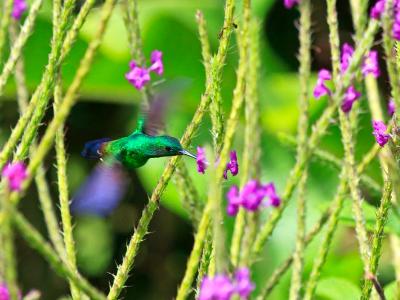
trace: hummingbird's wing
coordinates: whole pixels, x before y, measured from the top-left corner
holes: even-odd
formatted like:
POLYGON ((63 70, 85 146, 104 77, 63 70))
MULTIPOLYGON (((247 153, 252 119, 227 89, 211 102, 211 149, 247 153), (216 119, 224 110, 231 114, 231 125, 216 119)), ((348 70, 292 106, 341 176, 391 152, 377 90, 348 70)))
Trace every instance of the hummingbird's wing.
POLYGON ((163 131, 165 127, 165 115, 168 102, 170 98, 165 95, 158 95, 154 97, 149 105, 145 104, 142 104, 138 119, 137 128, 136 132, 137 130, 148 135, 153 135, 151 136, 159 135, 161 131, 163 131))
POLYGON ((85 215, 89 214, 103 216, 109 215, 118 205, 126 193, 128 184, 128 177, 121 164, 109 160, 105 163, 98 164, 82 185, 74 196, 70 208, 72 213, 76 215, 85 215))

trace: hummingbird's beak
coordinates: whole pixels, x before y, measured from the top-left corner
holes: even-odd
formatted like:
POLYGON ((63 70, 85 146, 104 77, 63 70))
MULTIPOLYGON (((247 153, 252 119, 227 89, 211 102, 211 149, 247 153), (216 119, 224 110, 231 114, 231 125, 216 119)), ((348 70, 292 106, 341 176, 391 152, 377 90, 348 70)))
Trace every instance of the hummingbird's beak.
POLYGON ((188 151, 183 149, 184 150, 178 151, 181 153, 179 154, 186 155, 195 159, 197 159, 196 155, 193 154, 188 151))

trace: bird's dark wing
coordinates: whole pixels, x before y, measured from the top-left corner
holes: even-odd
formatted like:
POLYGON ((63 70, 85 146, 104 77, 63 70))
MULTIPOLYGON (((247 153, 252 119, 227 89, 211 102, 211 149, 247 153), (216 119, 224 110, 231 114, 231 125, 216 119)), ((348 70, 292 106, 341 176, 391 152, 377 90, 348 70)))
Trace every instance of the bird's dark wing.
POLYGON ((76 215, 85 215, 89 214, 103 216, 109 215, 117 206, 124 196, 126 192, 128 184, 128 176, 124 170, 122 165, 118 163, 112 163, 108 162, 104 163, 98 164, 86 180, 81 186, 73 198, 71 205, 71 212, 76 215))
POLYGON ((182 90, 189 85, 189 81, 184 79, 180 79, 174 81, 167 86, 162 88, 150 101, 150 103, 142 103, 141 108, 139 115, 136 129, 134 133, 139 132, 154 136, 165 130, 165 119, 166 111, 171 102, 170 101, 177 92, 182 90))
POLYGON ((161 94, 154 97, 149 105, 145 104, 142 104, 138 119, 137 130, 148 135, 153 135, 151 136, 159 135, 161 131, 165 130, 165 115, 168 102, 170 98, 166 95, 161 94))

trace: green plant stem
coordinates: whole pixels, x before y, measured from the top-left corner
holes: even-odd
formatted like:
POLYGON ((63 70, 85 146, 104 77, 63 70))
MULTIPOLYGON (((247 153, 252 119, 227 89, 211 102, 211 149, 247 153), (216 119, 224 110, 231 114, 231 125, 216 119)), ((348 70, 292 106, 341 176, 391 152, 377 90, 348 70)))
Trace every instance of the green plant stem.
POLYGON ((2 62, 4 50, 7 39, 7 30, 9 26, 11 18, 11 14, 13 9, 13 5, 14 1, 12 0, 4 0, 3 5, 3 9, 1 17, 0 26, 0 66, 2 62))
POLYGON ((206 72, 210 69, 211 57, 211 53, 206 26, 206 22, 202 11, 198 10, 196 13, 196 20, 198 24, 199 38, 201 46, 203 62, 206 72))
MULTIPOLYGON (((241 175, 241 188, 252 178, 260 178, 260 158, 261 154, 260 147, 260 134, 259 123, 260 119, 259 112, 258 86, 260 62, 259 51, 259 25, 257 21, 251 21, 247 20, 249 29, 249 38, 248 68, 246 77, 245 101, 245 133, 241 175)), ((249 236, 253 234, 251 228, 246 232, 250 235, 245 234, 246 218, 246 214, 244 209, 240 208, 236 217, 230 250, 232 266, 238 267, 240 262, 244 263, 248 261, 249 250, 254 240, 249 236)), ((251 224, 256 225, 254 220, 258 219, 257 214, 250 214, 247 218, 251 224)), ((250 19, 250 12, 247 12, 247 19, 250 19)))
POLYGON ((14 225, 21 235, 27 242, 30 246, 41 254, 48 262, 55 271, 61 276, 69 279, 78 287, 88 295, 91 299, 106 300, 105 296, 93 287, 90 284, 87 280, 83 278, 68 267, 66 263, 61 259, 57 255, 54 251, 52 247, 47 243, 36 229, 17 211, 13 211, 12 216, 12 221, 14 225))
MULTIPOLYGON (((196 287, 197 287, 196 292, 196 296, 198 296, 198 294, 202 280, 209 270, 210 263, 211 261, 213 248, 212 245, 212 233, 211 228, 209 228, 207 233, 203 247, 201 258, 198 270, 197 280, 196 287)), ((210 273, 207 275, 212 276, 210 273)))
POLYGON ((334 102, 326 108, 322 115, 314 126, 313 131, 308 141, 308 146, 305 157, 300 161, 297 161, 290 174, 282 198, 283 200, 281 205, 273 212, 267 222, 262 226, 254 244, 252 251, 252 261, 254 262, 262 251, 264 245, 272 233, 276 224, 280 218, 290 199, 294 190, 298 183, 304 169, 308 163, 310 157, 315 148, 317 147, 321 137, 325 132, 340 103, 339 99, 343 99, 345 91, 350 84, 352 77, 359 67, 365 54, 371 46, 373 42, 375 33, 376 33, 379 27, 379 23, 375 20, 370 20, 368 27, 365 32, 363 38, 360 42, 353 55, 348 68, 342 78, 342 83, 335 92, 334 102))
MULTIPOLYGON (((370 252, 367 233, 365 226, 365 222, 362 209, 362 204, 363 200, 359 188, 359 175, 356 166, 354 152, 354 141, 350 119, 340 108, 339 113, 340 126, 345 155, 344 160, 345 164, 344 168, 346 171, 351 196, 353 200, 353 211, 356 224, 356 232, 359 244, 361 258, 363 262, 365 274, 369 274, 368 259, 369 261, 370 252)), ((339 62, 340 52, 340 43, 339 39, 336 6, 336 0, 327 0, 328 23, 330 34, 329 38, 330 42, 332 59, 333 79, 336 89, 340 86, 342 79, 339 72, 340 66, 339 62)), ((334 99, 335 102, 342 101, 343 97, 334 99)))
MULTIPOLYGON (((40 204, 43 212, 47 229, 50 239, 59 255, 64 257, 65 251, 60 232, 60 230, 50 194, 48 185, 46 181, 44 166, 41 164, 38 169, 35 179, 39 197, 40 204)), ((26 86, 24 62, 23 57, 21 57, 17 62, 15 70, 15 78, 17 89, 18 103, 21 116, 26 111, 28 104, 29 94, 26 86)), ((10 27, 10 34, 11 40, 14 44, 17 37, 17 23, 13 22, 10 27)), ((37 146, 35 141, 30 150, 32 155, 34 155, 37 146)))
POLYGON ((0 197, 1 210, 6 217, 1 227, 1 236, 3 255, 5 271, 5 281, 8 289, 10 293, 10 299, 14 300, 18 300, 17 274, 15 257, 14 256, 15 252, 14 243, 14 235, 13 230, 11 224, 11 214, 13 206, 10 200, 10 192, 7 186, 0 197))
POLYGON ((361 299, 366 300, 370 298, 370 296, 372 285, 372 278, 379 284, 378 280, 376 278, 376 274, 381 254, 382 241, 384 236, 384 228, 387 221, 389 210, 391 205, 391 201, 392 185, 390 181, 386 181, 384 186, 383 193, 380 206, 376 214, 376 220, 372 242, 372 252, 369 263, 370 265, 370 274, 368 274, 363 286, 361 299))
MULTIPOLYGON (((60 126, 56 133, 55 140, 56 159, 57 167, 57 173, 59 196, 61 216, 62 225, 65 249, 66 251, 66 260, 70 269, 76 273, 78 273, 76 263, 75 248, 73 236, 72 222, 70 213, 68 184, 67 173, 67 163, 65 146, 64 141, 64 127, 60 126)), ((62 90, 61 71, 58 71, 54 89, 54 113, 56 116, 62 97, 62 90)), ((71 294, 73 299, 80 299, 80 293, 78 288, 70 281, 71 294)))
POLYGON ((180 285, 177 293, 176 300, 182 300, 186 299, 191 289, 192 284, 196 270, 197 272, 198 263, 201 257, 203 245, 206 238, 207 233, 207 229, 210 222, 211 206, 209 202, 205 208, 203 212, 202 218, 199 225, 198 230, 195 236, 194 244, 189 258, 187 264, 184 277, 180 285))
MULTIPOLYGON (((297 155, 297 161, 301 160, 301 157, 306 155, 307 147, 307 136, 309 124, 309 96, 308 83, 310 79, 311 65, 311 2, 308 0, 304 0, 299 3, 300 19, 299 36, 300 42, 299 59, 300 63, 299 72, 300 86, 299 109, 298 134, 297 137, 298 142, 297 155)), ((305 242, 305 233, 306 205, 305 201, 306 195, 306 187, 308 168, 305 167, 299 183, 297 201, 297 220, 296 243, 289 299, 293 300, 300 299, 300 292, 302 285, 302 277, 305 242)))
MULTIPOLYGON (((139 222, 141 230, 136 230, 133 235, 128 245, 126 254, 116 274, 108 296, 109 299, 114 299, 118 297, 129 274, 129 271, 133 265, 134 259, 143 236, 146 232, 151 219, 158 205, 159 200, 174 172, 177 162, 181 157, 177 156, 170 159, 156 187, 153 192, 149 202, 146 206, 139 222)), ((234 3, 232 0, 228 0, 226 6, 224 24, 229 28, 224 33, 220 40, 218 51, 211 67, 215 70, 214 74, 221 73, 225 60, 226 55, 228 48, 230 35, 232 30, 231 25, 233 21, 233 13, 234 3)), ((186 148, 190 143, 202 120, 204 115, 210 104, 210 99, 208 95, 213 87, 211 83, 207 85, 205 93, 201 97, 200 103, 195 113, 191 122, 186 129, 181 141, 182 146, 186 148)))

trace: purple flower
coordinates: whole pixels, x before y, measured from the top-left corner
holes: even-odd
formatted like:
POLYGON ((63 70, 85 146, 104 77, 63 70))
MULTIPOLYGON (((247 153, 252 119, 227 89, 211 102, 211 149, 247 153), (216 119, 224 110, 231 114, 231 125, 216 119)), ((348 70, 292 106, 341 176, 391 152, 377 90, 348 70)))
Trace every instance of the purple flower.
POLYGON ((143 88, 146 83, 150 81, 150 76, 149 71, 145 68, 138 67, 134 61, 130 61, 130 70, 125 76, 128 81, 137 89, 140 90, 143 88))
POLYGON ((261 185, 259 181, 252 179, 246 183, 243 187, 241 191, 235 185, 231 187, 227 194, 228 203, 227 207, 227 211, 228 215, 232 216, 236 215, 238 211, 240 206, 249 211, 253 212, 258 210, 263 203, 264 198, 267 197, 269 201, 265 202, 265 206, 272 206, 276 207, 280 205, 281 201, 280 197, 277 194, 273 183, 269 183, 265 185, 261 185))
POLYGON ((265 195, 263 191, 262 187, 258 181, 256 180, 249 180, 243 188, 240 194, 242 206, 249 211, 256 211, 260 206, 263 199, 265 195))
POLYGON ((4 284, 0 284, 0 300, 10 300, 11 298, 10 294, 6 285, 4 284))
POLYGON ((344 43, 342 47, 341 62, 341 72, 344 73, 347 69, 349 65, 350 61, 351 58, 354 52, 354 51, 353 47, 346 43, 344 43))
POLYGON ((394 1, 394 20, 392 30, 392 34, 393 38, 399 41, 400 41, 400 2, 398 1, 394 1))
POLYGON ((200 173, 204 174, 206 169, 208 165, 207 158, 206 160, 205 152, 204 148, 200 147, 197 147, 197 156, 196 160, 197 164, 197 171, 200 173))
POLYGON ((21 162, 16 162, 18 163, 8 163, 4 168, 2 171, 2 175, 8 182, 9 189, 12 191, 20 191, 23 182, 27 177, 28 176, 25 165, 21 162))
POLYGON ((241 199, 238 187, 236 185, 232 185, 227 194, 228 203, 227 208, 227 214, 230 216, 234 216, 238 213, 239 207, 241 204, 241 199))
POLYGON ((235 290, 235 288, 231 281, 229 277, 225 275, 216 275, 215 277, 211 278, 207 276, 203 278, 202 282, 200 287, 199 300, 229 300, 233 294, 235 290))
POLYGON ((377 143, 383 148, 390 138, 390 136, 391 135, 387 134, 387 128, 383 122, 381 121, 373 121, 373 134, 375 137, 377 143))
POLYGON ((364 76, 371 74, 376 78, 378 78, 380 75, 380 71, 378 61, 378 52, 376 51, 370 51, 368 55, 365 58, 362 67, 362 72, 364 76))
POLYGON ((265 185, 263 188, 264 195, 269 198, 269 202, 266 204, 269 205, 276 207, 280 206, 281 202, 281 198, 277 195, 274 183, 271 182, 271 183, 265 185))
POLYGON ((381 16, 384 10, 385 4, 385 0, 378 0, 372 8, 370 12, 370 17, 374 19, 380 19, 381 16))
POLYGON ((390 99, 388 105, 388 113, 390 116, 394 116, 393 115, 395 112, 395 103, 393 99, 390 99))
POLYGON ((288 9, 290 9, 295 6, 295 5, 300 3, 300 0, 284 0, 283 3, 284 1, 284 6, 288 9))
POLYGON ((330 72, 329 71, 325 69, 321 69, 318 74, 318 77, 316 86, 315 86, 313 94, 316 99, 318 99, 323 96, 326 95, 330 95, 331 93, 330 89, 325 85, 325 81, 331 80, 332 77, 330 72))
POLYGON ((247 299, 256 286, 251 282, 250 273, 249 269, 244 267, 239 269, 235 272, 235 282, 234 280, 235 287, 235 291, 240 295, 241 299, 247 299))
POLYGON ((19 20, 24 12, 27 10, 27 5, 25 1, 26 0, 14 0, 12 13, 12 17, 16 20, 19 20))
POLYGON ((230 162, 228 162, 225 170, 223 176, 226 180, 227 178, 227 174, 228 170, 231 172, 232 176, 236 176, 238 174, 239 170, 239 166, 238 164, 236 151, 231 151, 230 154, 230 162))
POLYGON ((154 50, 151 54, 151 59, 150 59, 152 64, 149 69, 149 71, 152 71, 159 75, 162 75, 164 70, 162 59, 162 52, 158 50, 154 50))
POLYGON ((352 109, 353 103, 361 97, 361 93, 357 91, 354 87, 355 86, 350 86, 347 90, 346 92, 342 103, 341 108, 343 112, 347 113, 352 109))

